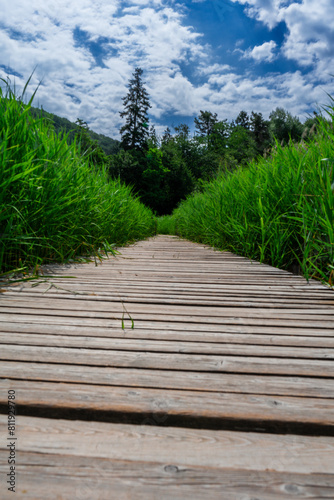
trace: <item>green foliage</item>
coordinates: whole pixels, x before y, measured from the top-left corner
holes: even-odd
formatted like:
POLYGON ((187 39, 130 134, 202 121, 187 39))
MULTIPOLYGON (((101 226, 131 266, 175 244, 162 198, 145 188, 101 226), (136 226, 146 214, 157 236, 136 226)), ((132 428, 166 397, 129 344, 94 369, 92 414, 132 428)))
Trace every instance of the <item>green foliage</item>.
POLYGON ((156 133, 156 131, 154 126, 153 124, 150 128, 148 141, 147 139, 148 148, 158 148, 160 144, 160 141, 156 133))
POLYGON ((119 179, 123 182, 128 185, 135 186, 139 185, 139 184, 143 169, 142 164, 145 159, 144 155, 140 152, 130 150, 126 151, 122 149, 119 152, 119 153, 110 158, 109 173, 112 179, 119 179))
POLYGON ((153 210, 160 215, 172 212, 176 205, 190 193, 194 186, 194 180, 191 174, 178 151, 173 141, 160 149, 151 147, 146 151, 131 150, 127 151, 121 150, 120 153, 112 157, 109 172, 112 178, 116 179, 119 178, 127 184, 132 186, 141 199, 141 201, 153 210))
POLYGON ((2 273, 19 269, 23 270, 42 263, 54 261, 64 262, 78 255, 97 254, 115 244, 120 244, 154 234, 155 226, 152 212, 132 196, 131 189, 121 184, 118 180, 110 181, 105 167, 101 164, 98 169, 92 168, 87 159, 81 156, 75 143, 68 145, 66 136, 60 137, 54 131, 50 123, 41 117, 34 118, 30 112, 31 101, 26 105, 14 95, 8 85, 5 93, 0 89, 0 269, 2 273))
MULTIPOLYGON (((64 134, 67 136, 67 142, 72 143, 75 139, 76 135, 80 132, 79 126, 75 123, 72 122, 67 119, 48 112, 43 109, 39 109, 31 106, 29 111, 33 117, 37 119, 43 117, 45 121, 47 121, 53 126, 54 130, 57 135, 64 134)), ((120 150, 120 142, 102 134, 99 134, 87 128, 89 138, 100 147, 107 156, 115 154, 120 150)))
POLYGON ((263 155, 266 150, 270 147, 271 139, 269 127, 269 121, 265 121, 261 113, 257 113, 252 111, 250 118, 250 129, 255 145, 257 155, 263 155))
POLYGON ((244 127, 240 125, 235 125, 231 130, 228 140, 228 154, 235 159, 238 165, 245 165, 256 156, 256 149, 255 142, 249 130, 244 127))
POLYGON ((76 124, 78 127, 75 137, 76 137, 76 142, 79 149, 80 154, 88 158, 90 164, 97 166, 98 165, 107 164, 108 160, 102 149, 97 142, 98 141, 93 141, 89 133, 89 128, 86 122, 78 118, 76 124))
POLYGON ((187 195, 191 193, 195 185, 195 180, 190 169, 174 141, 162 146, 161 150, 163 154, 162 158, 163 164, 169 171, 168 176, 166 176, 166 191, 168 195, 165 199, 165 205, 157 212, 160 214, 167 214, 171 213, 181 200, 186 198, 187 195))
POLYGON ((227 153, 229 133, 230 133, 230 127, 226 120, 222 120, 214 124, 212 133, 210 139, 209 143, 211 146, 213 151, 221 158, 226 157, 227 153))
POLYGON ((149 102, 149 97, 142 81, 142 76, 143 70, 140 68, 136 68, 133 74, 133 78, 129 82, 128 86, 129 92, 123 99, 124 111, 120 112, 120 116, 126 119, 125 125, 121 127, 120 132, 122 139, 121 145, 125 150, 130 149, 142 149, 146 146, 146 141, 149 135, 148 128, 148 110, 151 106, 149 102))
POLYGON ((158 148, 150 148, 146 154, 146 166, 142 173, 140 188, 141 198, 142 202, 154 210, 159 213, 163 212, 163 207, 165 207, 168 196, 167 184, 168 180, 169 169, 165 167, 162 160, 163 154, 158 148))
POLYGON ((247 130, 249 130, 250 126, 250 120, 248 115, 247 112, 243 111, 241 111, 237 117, 235 121, 235 125, 238 126, 239 126, 247 130))
POLYGON ((175 224, 175 218, 171 215, 166 215, 157 218, 157 234, 168 234, 172 235, 175 234, 175 229, 176 231, 175 224))
POLYGON ((303 126, 298 118, 282 108, 278 107, 269 115, 270 121, 270 130, 272 135, 274 139, 283 144, 287 144, 291 138, 294 141, 298 141, 301 139, 303 131, 303 126))
POLYGON ((201 111, 197 119, 196 116, 194 120, 195 125, 195 129, 199 136, 205 138, 205 143, 207 147, 212 146, 213 138, 213 133, 216 125, 218 121, 216 112, 215 115, 209 111, 201 111))
POLYGON ((308 143, 295 144, 291 142, 285 147, 278 145, 269 159, 262 159, 232 173, 225 173, 216 180, 205 185, 203 191, 188 197, 173 214, 176 227, 176 233, 186 238, 202 242, 282 268, 293 269, 298 265, 306 278, 314 277, 334 284, 334 134, 333 130, 334 108, 328 110, 330 120, 319 119, 318 134, 308 143))

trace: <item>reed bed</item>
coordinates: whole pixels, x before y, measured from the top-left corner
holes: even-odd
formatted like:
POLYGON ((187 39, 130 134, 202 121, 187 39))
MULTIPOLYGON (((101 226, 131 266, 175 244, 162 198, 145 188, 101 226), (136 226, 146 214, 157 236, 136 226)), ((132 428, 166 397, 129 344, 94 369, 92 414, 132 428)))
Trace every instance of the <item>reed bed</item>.
POLYGON ((108 178, 106 168, 92 168, 87 158, 82 157, 76 144, 68 145, 66 136, 59 136, 55 134, 52 127, 45 119, 32 117, 29 112, 33 97, 26 105, 11 89, 7 82, 3 81, 3 89, 0 89, 0 272, 2 276, 14 272, 26 272, 47 262, 65 262, 80 255, 101 255, 105 252, 113 251, 113 244, 121 245, 129 241, 141 239, 153 234, 155 230, 155 219, 152 212, 133 196, 130 188, 108 178))
POLYGON ((291 143, 283 148, 278 143, 270 158, 259 160, 242 169, 221 176, 213 182, 207 184, 202 192, 189 196, 173 213, 176 234, 195 241, 201 242, 279 267, 303 274, 307 279, 314 278, 322 280, 330 285, 334 285, 334 134, 333 129, 334 107, 326 108, 328 116, 320 120, 317 133, 310 141, 297 144, 291 143))
POLYGON ((175 218, 171 215, 164 215, 166 216, 161 216, 157 218, 157 234, 174 235, 175 233, 175 218))

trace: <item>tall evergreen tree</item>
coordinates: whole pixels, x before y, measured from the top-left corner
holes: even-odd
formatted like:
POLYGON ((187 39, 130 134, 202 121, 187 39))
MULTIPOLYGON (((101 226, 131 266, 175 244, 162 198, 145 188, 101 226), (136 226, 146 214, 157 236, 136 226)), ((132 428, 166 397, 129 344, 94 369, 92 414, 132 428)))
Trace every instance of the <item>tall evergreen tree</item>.
POLYGON ((195 128, 198 133, 199 137, 204 137, 208 148, 212 144, 212 135, 214 131, 215 126, 218 122, 217 115, 215 112, 214 114, 209 111, 201 111, 199 116, 194 118, 195 128))
POLYGON ((167 144, 171 141, 173 140, 173 139, 170 128, 168 127, 167 127, 163 134, 161 142, 162 142, 162 145, 167 144))
POLYGON ((263 155, 264 151, 270 146, 270 140, 269 121, 264 120, 262 113, 252 112, 250 118, 250 129, 254 140, 256 145, 257 153, 263 155))
POLYGON ((148 125, 148 110, 151 106, 149 102, 149 96, 142 81, 142 76, 143 70, 140 68, 136 68, 133 74, 133 78, 129 82, 128 86, 129 92, 123 99, 124 111, 119 113, 121 117, 126 119, 125 125, 121 127, 120 132, 122 139, 121 144, 124 149, 143 149, 149 136, 148 125))
POLYGON ((179 125, 174 127, 175 131, 176 131, 175 142, 178 148, 181 153, 182 157, 186 157, 188 155, 190 148, 190 143, 189 139, 190 129, 188 125, 186 124, 181 124, 179 125))
POLYGON ((157 135, 154 125, 151 125, 149 132, 148 145, 149 147, 154 148, 158 148, 159 146, 159 138, 157 135))
POLYGON ((250 128, 250 124, 249 117, 246 111, 240 111, 240 112, 235 121, 235 124, 244 128, 247 130, 250 128))
POLYGON ((195 128, 198 132, 200 136, 207 137, 211 135, 213 131, 214 127, 214 125, 218 122, 217 115, 215 112, 214 114, 209 111, 202 111, 201 109, 199 117, 194 119, 195 124, 195 128))

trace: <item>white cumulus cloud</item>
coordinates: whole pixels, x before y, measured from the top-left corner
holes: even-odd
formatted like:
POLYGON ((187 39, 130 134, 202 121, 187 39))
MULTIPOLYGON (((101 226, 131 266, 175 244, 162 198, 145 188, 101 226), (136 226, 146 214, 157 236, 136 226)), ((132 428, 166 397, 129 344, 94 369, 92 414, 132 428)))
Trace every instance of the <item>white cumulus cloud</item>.
POLYGON ((272 40, 264 43, 262 45, 256 46, 243 52, 243 57, 252 59, 258 62, 263 62, 261 61, 269 62, 273 61, 275 57, 274 51, 277 46, 276 42, 272 40))
POLYGON ((187 22, 186 12, 194 2, 184 3, 174 0, 64 0, 14 0, 2 4, 0 26, 1 78, 9 75, 21 89, 36 66, 31 92, 42 79, 35 102, 47 110, 73 120, 83 118, 93 130, 117 138, 122 121, 118 112, 122 110, 122 99, 126 94, 128 81, 137 66, 143 68, 146 87, 150 95, 152 123, 156 122, 158 131, 165 116, 179 117, 196 115, 201 110, 208 109, 218 113, 219 118, 233 119, 241 109, 259 111, 266 116, 278 105, 288 108, 294 114, 305 115, 310 104, 323 103, 325 96, 324 90, 331 93, 332 81, 330 76, 334 47, 334 5, 331 0, 305 0, 301 3, 287 0, 231 0, 235 4, 222 0, 205 0, 221 14, 222 29, 229 28, 225 24, 231 6, 236 10, 237 3, 244 6, 246 15, 256 19, 270 30, 283 21, 287 28, 285 40, 280 47, 272 40, 241 51, 241 46, 247 42, 247 33, 239 33, 236 43, 235 65, 220 49, 208 46, 202 33, 187 22), (295 61, 299 71, 275 72, 261 76, 256 72, 263 62, 277 63, 278 58, 295 61), (246 70, 237 70, 240 63, 246 66, 246 70), (240 52, 245 56, 240 62, 240 52))

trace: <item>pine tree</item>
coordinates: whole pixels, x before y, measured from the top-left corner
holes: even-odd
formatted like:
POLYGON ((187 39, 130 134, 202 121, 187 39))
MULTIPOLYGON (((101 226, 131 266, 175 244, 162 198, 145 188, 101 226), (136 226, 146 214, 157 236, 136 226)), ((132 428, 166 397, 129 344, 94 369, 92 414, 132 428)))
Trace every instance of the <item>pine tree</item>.
POLYGON ((235 121, 236 126, 240 126, 246 129, 247 130, 249 130, 250 126, 250 122, 249 117, 246 111, 240 111, 239 115, 238 116, 235 121))
POLYGON ((207 147, 212 146, 213 138, 213 133, 216 125, 218 122, 217 115, 215 112, 214 114, 209 111, 202 111, 201 109, 199 117, 194 119, 195 124, 195 128, 198 133, 200 137, 204 137, 206 142, 207 147))
POLYGON ((148 143, 149 147, 158 148, 159 146, 159 139, 156 132, 154 125, 151 125, 149 132, 149 136, 148 143))
POLYGON ((167 127, 163 134, 161 141, 163 145, 168 144, 171 140, 172 142, 173 138, 171 134, 171 131, 169 127, 167 127))
POLYGON ((149 102, 149 96, 143 85, 142 78, 143 69, 139 68, 136 68, 133 74, 133 78, 129 82, 128 87, 129 91, 126 97, 123 98, 124 111, 120 112, 120 116, 126 119, 126 123, 120 130, 121 138, 122 136, 121 144, 124 149, 137 149, 142 150, 149 135, 148 128, 148 110, 151 106, 149 102))
POLYGON ((201 109, 199 117, 194 119, 195 124, 195 128, 198 132, 200 136, 204 137, 208 137, 212 134, 214 129, 214 125, 218 122, 217 115, 215 112, 214 114, 209 111, 202 111, 201 109))
POLYGON ((266 149, 270 147, 270 140, 269 121, 264 120, 262 113, 252 112, 250 118, 250 129, 252 134, 255 141, 257 152, 262 155, 266 149))

